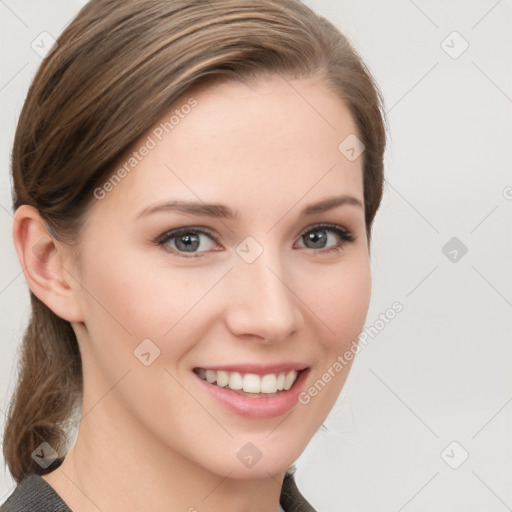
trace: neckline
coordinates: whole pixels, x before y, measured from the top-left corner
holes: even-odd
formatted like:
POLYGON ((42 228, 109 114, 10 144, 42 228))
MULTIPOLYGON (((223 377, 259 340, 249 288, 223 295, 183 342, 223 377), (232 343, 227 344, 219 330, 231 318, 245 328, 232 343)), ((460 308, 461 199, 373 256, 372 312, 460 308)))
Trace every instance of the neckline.
MULTIPOLYGON (((34 473, 30 473, 22 479, 4 504, 9 506, 18 507, 11 510, 37 509, 43 504, 51 507, 52 512, 73 512, 69 506, 52 486, 43 478, 41 474, 34 473)), ((286 472, 284 477, 280 495, 278 512, 315 512, 314 508, 310 505, 297 488, 293 473, 286 472)), ((59 460, 59 465, 63 461, 59 460)))

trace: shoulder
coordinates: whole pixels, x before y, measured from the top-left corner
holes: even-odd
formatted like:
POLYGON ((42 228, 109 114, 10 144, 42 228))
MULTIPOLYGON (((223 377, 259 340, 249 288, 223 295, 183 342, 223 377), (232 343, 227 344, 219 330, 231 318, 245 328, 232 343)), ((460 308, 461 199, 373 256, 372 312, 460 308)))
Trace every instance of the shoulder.
POLYGON ((302 495, 298 489, 295 481, 293 473, 286 473, 284 479, 280 499, 280 503, 285 512, 316 512, 312 505, 302 495))
MULTIPOLYGON (((31 474, 24 478, 16 487, 5 503, 0 506, 0 512, 27 512, 35 510, 39 512, 72 512, 51 486, 40 476, 36 474, 31 474)), ((300 492, 297 487, 293 474, 287 473, 284 478, 283 484, 280 497, 280 504, 286 512, 317 512, 300 492)))
POLYGON ((5 503, 0 506, 0 512, 28 512, 36 510, 39 512, 71 512, 71 510, 62 500, 52 487, 40 476, 36 474, 30 474, 25 477, 16 487, 5 503))

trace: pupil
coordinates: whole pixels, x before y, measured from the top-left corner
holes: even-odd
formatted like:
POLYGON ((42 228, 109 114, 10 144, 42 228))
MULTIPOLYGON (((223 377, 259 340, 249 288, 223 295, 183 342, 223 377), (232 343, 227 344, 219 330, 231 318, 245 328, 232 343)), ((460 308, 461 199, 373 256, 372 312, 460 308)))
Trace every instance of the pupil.
POLYGON ((314 244, 314 248, 323 248, 325 245, 327 239, 325 230, 319 230, 319 231, 308 233, 310 234, 306 235, 307 239, 314 244))
POLYGON ((189 235, 183 235, 177 238, 176 244, 179 250, 190 252, 198 248, 199 244, 199 236, 195 234, 189 235))

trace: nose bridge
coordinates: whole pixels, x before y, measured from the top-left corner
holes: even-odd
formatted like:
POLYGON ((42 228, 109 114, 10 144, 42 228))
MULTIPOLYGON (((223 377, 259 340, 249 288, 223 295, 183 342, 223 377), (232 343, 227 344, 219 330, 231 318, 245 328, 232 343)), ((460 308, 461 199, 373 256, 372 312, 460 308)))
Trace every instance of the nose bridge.
POLYGON ((249 239, 246 246, 243 241, 237 249, 238 254, 231 278, 237 282, 233 287, 232 301, 229 307, 228 321, 234 334, 257 335, 268 341, 277 341, 284 338, 299 327, 301 318, 296 296, 291 291, 291 283, 287 283, 287 274, 282 256, 277 248, 264 247, 259 248, 249 239))

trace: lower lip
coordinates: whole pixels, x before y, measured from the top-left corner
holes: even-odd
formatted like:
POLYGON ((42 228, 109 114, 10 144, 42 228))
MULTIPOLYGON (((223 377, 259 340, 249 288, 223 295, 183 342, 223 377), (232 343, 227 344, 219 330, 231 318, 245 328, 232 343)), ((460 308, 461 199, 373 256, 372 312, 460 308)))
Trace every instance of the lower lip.
POLYGON ((241 416, 252 419, 271 418, 282 415, 289 411, 298 401, 298 397, 303 388, 309 369, 302 370, 297 379, 291 388, 287 391, 282 391, 271 397, 250 397, 238 394, 228 388, 222 388, 203 380, 196 376, 198 381, 210 395, 231 411, 241 416))

